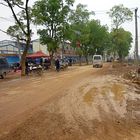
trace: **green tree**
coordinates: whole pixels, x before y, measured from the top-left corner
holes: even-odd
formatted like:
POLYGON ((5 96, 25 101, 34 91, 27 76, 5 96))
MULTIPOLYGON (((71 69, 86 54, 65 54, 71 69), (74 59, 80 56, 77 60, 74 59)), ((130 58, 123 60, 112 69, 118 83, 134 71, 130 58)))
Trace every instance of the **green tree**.
POLYGON ((98 20, 90 20, 90 16, 94 14, 93 12, 89 12, 86 8, 86 6, 84 5, 78 4, 76 10, 73 11, 70 18, 71 26, 71 39, 74 45, 77 41, 81 41, 79 42, 81 43, 80 48, 79 48, 78 47, 79 56, 80 57, 81 57, 81 53, 85 58, 88 65, 88 56, 91 55, 95 54, 95 53, 99 54, 103 54, 104 52, 107 48, 110 41, 109 40, 109 34, 107 26, 102 26, 98 20), (82 49, 81 50, 81 51, 79 51, 79 49, 82 49), (82 50, 82 53, 81 52, 82 50))
MULTIPOLYGON (((18 24, 14 23, 16 24, 11 26, 7 29, 7 34, 11 36, 13 39, 18 38, 20 39, 18 40, 26 41, 25 37, 26 39, 26 37, 23 33, 21 29, 18 24)), ((25 30, 26 26, 23 24, 25 23, 20 23, 22 24, 24 25, 22 25, 25 30)))
POLYGON ((83 23, 87 23, 89 21, 89 17, 92 15, 94 15, 94 12, 92 11, 88 11, 87 6, 88 5, 78 4, 76 7, 76 9, 71 11, 71 14, 69 20, 70 18, 70 23, 73 24, 82 25, 83 23))
POLYGON ((113 43, 113 47, 112 45, 114 53, 116 53, 119 57, 121 61, 123 61, 121 60, 129 54, 130 47, 131 49, 131 44, 133 40, 132 38, 132 34, 130 32, 126 31, 122 28, 121 28, 117 30, 117 33, 114 29, 111 33, 113 43))
POLYGON ((90 54, 92 54, 92 55, 96 53, 97 54, 102 54, 103 56, 103 52, 106 51, 109 43, 109 36, 108 27, 106 26, 102 26, 98 20, 91 20, 88 24, 90 33, 89 37, 90 45, 91 46, 90 49, 90 54))
POLYGON ((8 35, 9 34, 13 36, 17 36, 16 28, 17 30, 17 27, 20 31, 25 37, 26 47, 24 49, 23 53, 21 57, 21 64, 22 70, 21 75, 24 76, 25 74, 25 65, 26 57, 28 50, 30 46, 31 36, 31 30, 30 26, 31 20, 31 8, 29 6, 29 0, 23 0, 25 1, 19 0, 2 0, 1 3, 3 5, 9 8, 11 11, 16 23, 16 25, 12 27, 9 27, 8 31, 8 35), (17 8, 21 11, 18 13, 16 13, 17 9, 17 8))
POLYGON ((109 13, 108 11, 109 16, 112 20, 114 28, 117 29, 124 23, 128 21, 132 21, 133 13, 130 9, 125 7, 121 4, 122 5, 117 5, 113 7, 110 11, 109 13))
MULTIPOLYGON (((88 31, 87 24, 91 15, 94 15, 94 12, 91 12, 87 10, 87 6, 86 5, 78 4, 76 8, 76 9, 71 12, 70 17, 69 19, 71 24, 70 29, 69 33, 70 32, 71 33, 70 36, 70 40, 71 40, 73 45, 76 49, 80 59, 81 60, 82 54, 83 55, 84 55, 86 59, 88 65, 88 58, 87 60, 88 54, 88 49, 89 45, 88 47, 89 39, 88 41, 89 37, 89 33, 88 31), (80 42, 80 46, 78 48, 77 46, 77 42, 80 42)), ((81 63, 81 62, 80 60, 80 65, 81 63)))
POLYGON ((114 26, 111 33, 110 34, 111 39, 112 43, 112 46, 110 48, 110 52, 111 50, 114 56, 114 59, 116 55, 119 56, 120 60, 124 59, 122 58, 124 57, 128 54, 129 50, 130 49, 132 40, 131 33, 124 30, 125 29, 120 28, 122 24, 128 21, 131 21, 133 16, 133 12, 128 8, 124 7, 121 3, 121 5, 114 6, 110 11, 111 12, 108 12, 110 18, 112 19, 113 25, 114 26))
MULTIPOLYGON (((20 41, 24 42, 22 41, 26 42, 26 38, 25 33, 24 35, 21 29, 18 24, 15 23, 15 25, 11 26, 8 28, 6 33, 11 36, 11 38, 17 41, 18 51, 19 57, 21 62, 21 52, 20 49, 21 51, 20 41)), ((24 29, 27 27, 23 24, 25 23, 21 23, 24 29)))
POLYGON ((37 26, 38 25, 42 26, 42 29, 38 30, 38 34, 40 35, 40 40, 42 44, 47 45, 48 49, 49 53, 50 51, 51 61, 53 58, 54 54, 57 50, 60 42, 63 40, 64 40, 64 33, 67 26, 67 17, 70 11, 70 6, 73 4, 74 0, 39 0, 41 1, 36 1, 33 7, 32 13, 34 18, 34 22, 37 26))

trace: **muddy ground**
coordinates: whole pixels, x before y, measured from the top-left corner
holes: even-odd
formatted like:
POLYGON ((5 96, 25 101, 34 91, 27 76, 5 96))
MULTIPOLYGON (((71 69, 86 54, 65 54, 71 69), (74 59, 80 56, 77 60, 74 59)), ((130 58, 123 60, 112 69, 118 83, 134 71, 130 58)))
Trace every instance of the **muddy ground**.
POLYGON ((102 69, 94 68, 93 70, 92 66, 87 66, 79 67, 77 66, 71 67, 67 70, 59 73, 55 72, 47 72, 41 77, 28 77, 20 79, 0 81, 0 140, 140 140, 140 87, 130 81, 123 78, 123 74, 132 67, 125 66, 113 68, 111 64, 105 64, 102 69))

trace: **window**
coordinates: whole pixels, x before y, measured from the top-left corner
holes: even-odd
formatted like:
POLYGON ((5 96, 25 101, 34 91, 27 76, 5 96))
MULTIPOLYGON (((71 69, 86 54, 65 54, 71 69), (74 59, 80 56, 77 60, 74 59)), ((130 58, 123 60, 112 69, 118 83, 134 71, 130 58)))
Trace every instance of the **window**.
POLYGON ((101 60, 101 57, 99 56, 94 56, 94 60, 101 60))

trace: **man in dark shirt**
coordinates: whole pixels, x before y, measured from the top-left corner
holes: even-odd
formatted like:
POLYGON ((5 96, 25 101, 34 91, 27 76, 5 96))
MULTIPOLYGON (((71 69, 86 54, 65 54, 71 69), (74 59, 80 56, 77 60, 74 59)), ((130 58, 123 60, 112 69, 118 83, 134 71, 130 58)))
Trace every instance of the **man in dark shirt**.
POLYGON ((60 64, 59 59, 56 59, 55 64, 57 73, 58 71, 59 73, 60 68, 60 64))

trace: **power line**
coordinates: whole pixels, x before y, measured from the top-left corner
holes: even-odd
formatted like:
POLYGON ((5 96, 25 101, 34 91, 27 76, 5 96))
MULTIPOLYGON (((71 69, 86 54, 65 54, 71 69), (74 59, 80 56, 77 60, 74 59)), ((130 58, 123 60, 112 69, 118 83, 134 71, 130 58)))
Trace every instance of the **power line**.
POLYGON ((5 31, 1 29, 0 30, 0 31, 8 35, 9 34, 5 31))
MULTIPOLYGON (((109 14, 107 12, 111 11, 109 10, 101 10, 97 11, 99 10, 95 11, 97 10, 93 11, 95 10, 92 11, 96 14, 94 15, 105 14, 109 14)), ((129 8, 130 10, 135 11, 135 8, 129 8)))
POLYGON ((11 22, 15 22, 15 21, 8 18, 2 17, 0 17, 0 19, 11 22))

